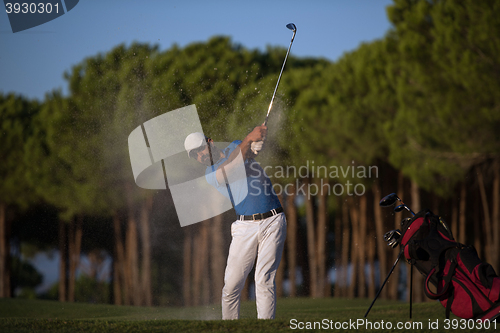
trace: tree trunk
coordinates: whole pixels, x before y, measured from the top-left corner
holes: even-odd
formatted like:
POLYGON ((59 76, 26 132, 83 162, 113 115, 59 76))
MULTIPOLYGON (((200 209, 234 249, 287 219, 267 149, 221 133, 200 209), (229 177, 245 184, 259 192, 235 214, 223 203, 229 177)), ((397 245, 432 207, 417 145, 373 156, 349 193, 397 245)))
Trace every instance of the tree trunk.
POLYGON ((373 201, 373 193, 370 191, 364 195, 366 198, 365 221, 366 227, 366 243, 365 247, 366 251, 366 257, 368 270, 367 279, 367 297, 373 299, 375 296, 375 270, 376 244, 376 240, 375 229, 373 226, 373 218, 374 214, 372 205, 373 201))
POLYGON ((222 216, 218 215, 212 219, 211 226, 211 255, 210 262, 211 266, 212 288, 213 298, 212 302, 220 302, 222 295, 222 291, 224 283, 224 275, 225 261, 224 250, 225 246, 224 241, 222 227, 222 216))
POLYGON ((359 271, 359 212, 355 204, 354 198, 348 198, 349 204, 349 211, 351 218, 352 231, 351 254, 351 267, 352 265, 351 277, 348 276, 349 285, 348 292, 348 297, 352 298, 356 297, 356 286, 358 286, 358 294, 362 293, 361 291, 363 287, 361 281, 361 274, 359 271))
POLYGON ((66 300, 69 302, 74 302, 75 286, 76 279, 75 275, 76 271, 76 267, 74 266, 73 257, 75 250, 75 224, 74 219, 69 221, 66 227, 67 231, 67 242, 68 246, 67 248, 68 254, 68 258, 67 263, 68 267, 67 293, 66 300))
MULTIPOLYGON (((394 300, 398 300, 399 295, 398 294, 398 290, 400 278, 400 268, 401 267, 396 267, 388 283, 388 293, 390 299, 394 300)), ((398 176, 398 188, 397 192, 398 196, 404 197, 405 191, 405 182, 404 177, 401 171, 399 171, 398 176)), ((400 218, 398 214, 394 214, 394 229, 400 229, 400 218)), ((399 250, 395 250, 390 252, 391 263, 395 262, 399 254, 399 250)), ((384 278, 389 271, 388 269, 384 274, 384 278)), ((398 266, 401 264, 398 262, 398 266)))
POLYGON ((474 229, 473 232, 474 247, 475 247, 480 258, 483 260, 485 259, 484 250, 483 244, 486 243, 482 237, 482 224, 484 217, 482 216, 481 201, 480 195, 474 195, 473 198, 474 206, 473 204, 474 209, 472 210, 473 216, 473 221, 476 221, 473 224, 474 229))
POLYGON ((366 244, 367 225, 366 219, 367 203, 367 199, 365 195, 359 197, 358 226, 359 224, 358 235, 358 245, 359 267, 359 276, 360 280, 359 287, 360 287, 358 297, 367 297, 367 284, 365 271, 366 265, 366 244))
POLYGON ((458 239, 458 224, 459 206, 457 201, 460 200, 456 198, 452 198, 450 199, 451 203, 451 207, 452 211, 451 216, 451 229, 453 236, 457 241, 458 239))
POLYGON ((192 227, 185 227, 184 230, 183 256, 183 290, 184 306, 192 306, 192 292, 191 294, 192 286, 192 264, 193 260, 192 249, 192 227))
POLYGON ((120 270, 120 265, 121 265, 118 261, 117 257, 116 246, 114 246, 113 251, 112 275, 112 291, 111 289, 112 295, 111 300, 112 304, 118 305, 122 305, 122 294, 121 290, 122 288, 120 270))
POLYGON ((116 211, 113 215, 114 241, 114 251, 115 253, 113 263, 113 272, 114 276, 113 279, 113 283, 114 305, 122 305, 124 300, 125 304, 130 304, 128 295, 129 291, 129 287, 125 281, 125 258, 123 242, 122 238, 121 225, 120 219, 116 211), (122 290, 123 292, 123 298, 122 295, 122 290))
POLYGON ((297 208, 295 204, 296 190, 295 186, 292 186, 292 193, 287 193, 286 209, 287 211, 286 217, 287 219, 287 249, 288 271, 290 286, 290 297, 296 297, 296 271, 297 239, 297 208))
POLYGON ((441 199, 435 194, 432 194, 430 195, 433 201, 432 204, 432 211, 436 214, 441 215, 441 216, 445 214, 440 213, 440 204, 441 199))
POLYGON ((469 201, 473 203, 472 209, 470 214, 468 214, 468 219, 472 215, 473 226, 473 231, 471 232, 470 227, 468 222, 468 241, 473 243, 473 245, 476 249, 479 257, 483 260, 485 260, 484 249, 483 244, 486 243, 485 237, 482 233, 484 221, 481 198, 479 189, 478 187, 478 192, 472 192, 469 201))
MULTIPOLYGON (((73 257, 74 269, 76 271, 79 265, 80 261, 81 248, 83 232, 83 216, 79 215, 76 219, 75 241, 75 245, 73 257)), ((75 273, 75 279, 77 278, 75 273)))
POLYGON ((371 231, 368 238, 367 242, 366 242, 368 247, 367 256, 369 269, 368 290, 368 298, 373 299, 375 296, 375 272, 374 274, 375 267, 374 263, 375 255, 375 241, 373 233, 373 229, 370 229, 371 231))
POLYGON ((152 209, 153 203, 153 196, 148 196, 142 205, 140 222, 141 230, 142 259, 141 270, 141 286, 143 297, 143 305, 148 306, 152 306, 152 298, 151 275, 151 253, 150 230, 150 223, 149 219, 150 213, 152 209))
POLYGON ((198 223, 196 226, 194 238, 194 243, 192 261, 193 268, 192 289, 192 302, 191 300, 193 306, 199 306, 201 303, 201 295, 202 291, 201 288, 202 270, 203 262, 202 264, 203 257, 201 252, 202 248, 201 243, 202 242, 201 223, 198 223))
POLYGON ((129 285, 130 287, 129 292, 130 304, 135 305, 141 305, 141 296, 139 280, 138 259, 138 244, 137 223, 132 209, 130 209, 128 217, 128 223, 126 235, 126 247, 125 245, 126 252, 127 270, 127 275, 129 278, 129 285))
POLYGON ((342 219, 342 215, 338 208, 335 215, 335 224, 334 228, 335 232, 335 253, 334 260, 335 278, 335 282, 333 292, 333 297, 342 297, 341 291, 341 287, 340 280, 341 282, 342 262, 342 236, 343 232, 342 219))
MULTIPOLYGON (((493 237, 493 230, 492 225, 489 208, 488 198, 485 187, 484 180, 481 168, 477 165, 476 169, 481 199, 484 217, 483 230, 483 237, 486 241, 484 245, 486 260, 489 263, 491 263, 493 258, 492 259, 493 237)), ((480 237, 477 234, 476 237, 480 237)))
POLYGON ((68 296, 67 298, 69 302, 75 302, 75 286, 77 277, 76 273, 79 263, 81 249, 82 233, 82 228, 83 218, 80 214, 74 218, 74 219, 69 226, 68 238, 69 263, 69 269, 68 292, 68 296))
MULTIPOLYGON (((380 198, 382 197, 380 194, 380 189, 378 180, 376 180, 372 188, 374 200, 373 202, 375 225, 376 229, 376 242, 377 254, 379 262, 379 269, 380 281, 383 281, 383 276, 388 273, 387 264, 386 245, 384 241, 383 236, 385 233, 383 220, 381 208, 379 204, 380 198)), ((384 288, 379 296, 382 298, 387 298, 387 288, 384 288)))
POLYGON ((492 196, 493 208, 492 216, 493 234, 493 249, 491 250, 492 254, 492 264, 496 272, 500 272, 500 207, 500 165, 499 161, 495 161, 493 165, 494 167, 494 171, 493 192, 492 196))
MULTIPOLYGON (((315 238, 314 213, 313 199, 311 196, 310 191, 308 191, 306 201, 305 199, 306 209, 307 238, 308 252, 309 269, 310 281, 310 296, 314 298, 317 297, 317 280, 317 260, 315 238)), ((310 185, 309 179, 306 179, 306 185, 310 185)))
MULTIPOLYGON (((413 269, 413 300, 416 302, 420 302, 424 301, 425 296, 423 292, 423 276, 415 269, 413 269)), ((420 201, 419 186, 416 182, 412 181, 411 184, 411 203, 412 207, 415 212, 419 212, 421 208, 420 201)), ((407 271, 409 277, 411 270, 410 272, 410 267, 408 264, 407 271)), ((408 291, 410 286, 410 279, 408 279, 408 291)))
MULTIPOLYGON (((277 270, 275 278, 276 292, 276 296, 279 298, 283 297, 284 292, 283 289, 283 285, 285 270, 285 257, 286 259, 284 252, 285 252, 285 248, 284 247, 280 263, 277 270)), ((283 193, 279 193, 278 196, 281 205, 283 208, 284 204, 283 193)))
POLYGON ((326 194, 324 193, 324 189, 322 185, 323 181, 322 180, 317 183, 319 189, 318 204, 318 225, 316 230, 317 258, 317 282, 316 297, 321 297, 330 296, 325 294, 325 290, 327 290, 327 284, 326 277, 327 279, 326 266, 326 235, 328 231, 327 228, 327 211, 326 194))
POLYGON ((417 183, 413 181, 411 181, 411 204, 412 208, 415 212, 419 212, 421 208, 420 209, 421 204, 420 197, 420 191, 419 187, 417 183))
POLYGON ((461 186, 461 191, 459 209, 459 236, 458 241, 463 244, 466 244, 467 239, 466 234, 466 213, 467 213, 466 209, 467 197, 466 184, 464 181, 461 186))
POLYGON ((210 302, 210 295, 211 277, 209 271, 209 258, 210 260, 209 251, 209 235, 210 237, 209 229, 211 220, 201 222, 202 226, 201 233, 202 231, 201 253, 201 257, 200 264, 202 265, 201 269, 202 273, 201 285, 202 291, 202 305, 208 305, 210 302))
MULTIPOLYGON (((349 208, 347 203, 345 200, 341 199, 343 201, 342 208, 342 222, 343 226, 342 237, 342 250, 341 275, 340 279, 341 287, 341 296, 345 297, 349 296, 348 290, 349 266, 349 245, 352 243, 351 238, 351 233, 349 221, 349 208)), ((353 256, 351 252, 351 257, 353 256)))
POLYGON ((6 204, 1 202, 0 203, 0 298, 11 298, 11 285, 10 281, 11 277, 10 262, 10 235, 9 228, 6 216, 6 204))
POLYGON ((59 264, 59 276, 58 293, 58 297, 59 301, 63 302, 67 301, 67 256, 67 236, 66 231, 67 229, 65 221, 59 220, 59 231, 58 235, 59 239, 59 253, 60 257, 59 264))

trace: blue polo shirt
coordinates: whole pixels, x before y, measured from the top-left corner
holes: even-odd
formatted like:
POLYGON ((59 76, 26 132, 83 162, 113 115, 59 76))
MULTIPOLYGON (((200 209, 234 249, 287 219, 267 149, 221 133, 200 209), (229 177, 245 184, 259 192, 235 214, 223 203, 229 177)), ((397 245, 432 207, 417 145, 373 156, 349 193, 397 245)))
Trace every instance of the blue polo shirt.
POLYGON ((242 141, 236 140, 223 150, 225 156, 212 166, 207 167, 205 174, 207 182, 214 187, 225 196, 231 199, 237 215, 250 215, 258 213, 264 213, 277 208, 281 207, 280 202, 272 187, 272 183, 260 165, 253 158, 249 158, 244 161, 244 165, 246 174, 246 180, 231 182, 228 186, 225 184, 219 184, 216 178, 216 171, 222 163, 224 163, 230 155, 238 146, 242 141), (228 196, 228 187, 232 196, 228 196))

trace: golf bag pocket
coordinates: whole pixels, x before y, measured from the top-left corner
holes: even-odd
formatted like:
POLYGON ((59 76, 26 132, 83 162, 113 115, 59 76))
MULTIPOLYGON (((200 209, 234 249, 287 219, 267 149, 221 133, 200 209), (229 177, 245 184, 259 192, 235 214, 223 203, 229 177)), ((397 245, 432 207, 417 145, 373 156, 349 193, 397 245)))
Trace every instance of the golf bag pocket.
POLYGON ((451 251, 455 258, 447 261, 448 271, 444 271, 443 277, 439 282, 445 292, 440 295, 439 299, 442 304, 447 310, 447 316, 450 311, 459 317, 467 319, 474 318, 479 318, 483 314, 491 309, 499 301, 500 295, 500 279, 496 274, 492 266, 481 261, 473 247, 468 246, 456 251, 451 251))
POLYGON ((402 239, 401 243, 406 260, 417 268, 425 277, 424 292, 428 298, 439 300, 446 309, 446 315, 448 319, 450 312, 461 318, 470 319, 490 319, 489 313, 500 306, 500 279, 495 272, 492 266, 481 261, 474 247, 461 244, 455 241, 448 227, 442 219, 427 210, 418 213, 402 227, 402 239))

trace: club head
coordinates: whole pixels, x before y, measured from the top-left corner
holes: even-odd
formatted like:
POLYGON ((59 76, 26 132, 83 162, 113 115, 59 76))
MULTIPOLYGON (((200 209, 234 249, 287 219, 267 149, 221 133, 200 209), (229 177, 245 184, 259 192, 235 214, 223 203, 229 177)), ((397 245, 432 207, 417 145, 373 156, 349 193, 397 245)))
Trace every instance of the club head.
POLYGON ((399 198, 395 193, 392 193, 382 198, 379 204, 382 207, 389 207, 395 204, 396 202, 399 198))
POLYGON ((399 244, 399 239, 392 239, 389 243, 388 241, 388 246, 391 246, 389 247, 394 248, 398 246, 399 244))
POLYGON ((392 247, 390 248, 395 248, 398 244, 399 246, 399 240, 401 236, 401 233, 399 229, 398 229, 387 232, 384 236, 384 241, 386 241, 388 246, 392 247))
POLYGON ((294 31, 292 32, 296 32, 297 29, 296 28, 295 24, 291 23, 287 24, 286 26, 288 29, 294 31))
POLYGON ((387 242, 394 238, 394 236, 397 231, 397 228, 396 230, 392 230, 385 233, 383 239, 384 237, 384 241, 387 242))
POLYGON ((409 218, 406 218, 401 221, 401 225, 402 227, 404 226, 411 221, 412 218, 408 217, 409 218))
POLYGON ((407 209, 405 205, 404 204, 400 204, 402 205, 399 205, 394 208, 394 212, 400 212, 405 209, 407 209))

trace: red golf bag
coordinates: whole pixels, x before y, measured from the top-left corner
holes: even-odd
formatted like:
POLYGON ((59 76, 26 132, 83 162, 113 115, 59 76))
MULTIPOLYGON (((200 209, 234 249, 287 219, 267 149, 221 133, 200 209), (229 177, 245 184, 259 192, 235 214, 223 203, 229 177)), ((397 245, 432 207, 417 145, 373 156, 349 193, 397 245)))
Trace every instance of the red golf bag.
POLYGON ((492 266, 481 261, 474 247, 461 244, 455 241, 450 230, 443 220, 428 210, 422 210, 410 219, 403 220, 401 232, 400 243, 405 258, 409 264, 414 265, 425 278, 424 290, 427 297, 439 300, 446 309, 446 319, 450 312, 461 318, 469 319, 494 320, 500 316, 500 278, 495 272, 492 266))

